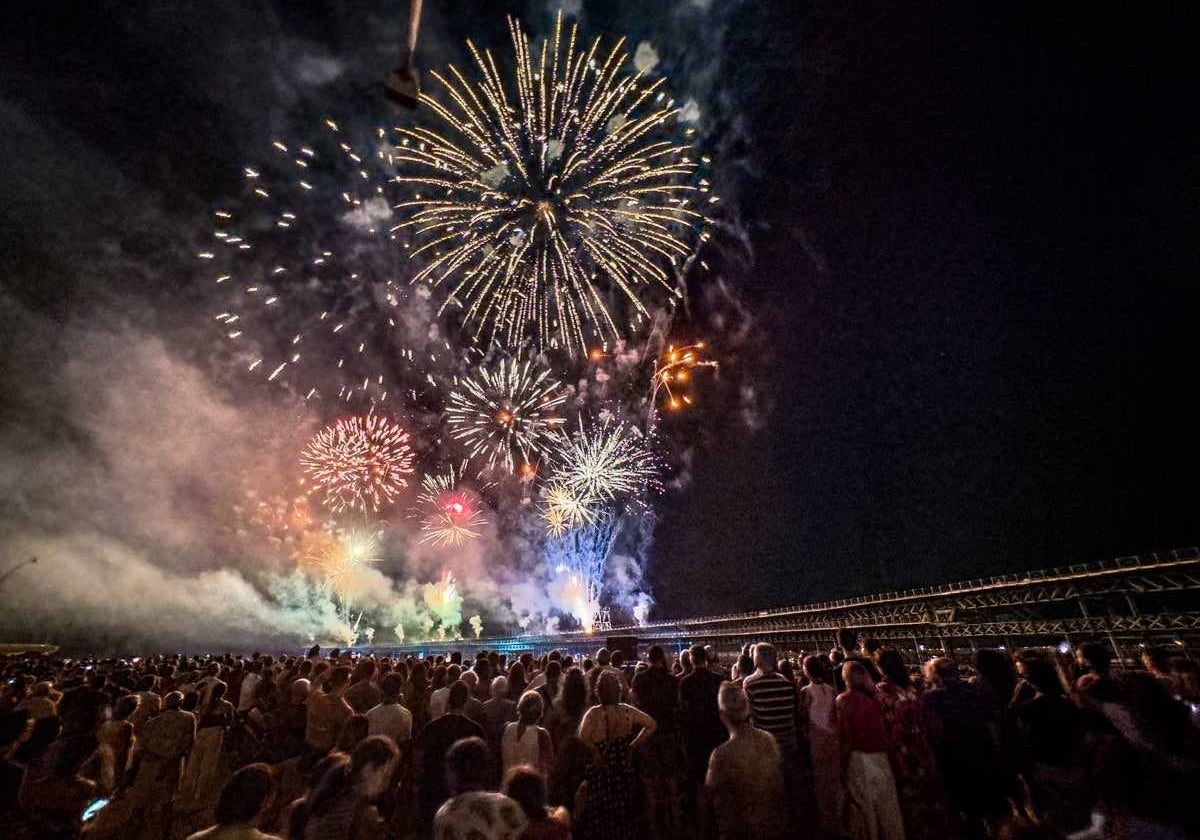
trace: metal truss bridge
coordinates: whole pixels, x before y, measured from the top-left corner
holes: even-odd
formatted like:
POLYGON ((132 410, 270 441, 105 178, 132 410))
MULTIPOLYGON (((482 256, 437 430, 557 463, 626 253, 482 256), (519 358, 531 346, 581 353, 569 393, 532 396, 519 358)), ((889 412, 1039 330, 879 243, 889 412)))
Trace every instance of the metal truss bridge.
POLYGON ((1139 644, 1172 644, 1191 651, 1200 650, 1200 549, 1191 548, 1110 560, 804 605, 619 626, 604 634, 579 632, 406 645, 401 649, 437 652, 445 649, 517 651, 543 651, 555 648, 580 651, 597 648, 609 640, 625 648, 654 643, 677 649, 693 643, 709 644, 726 653, 748 642, 770 641, 787 650, 827 650, 834 646, 836 629, 845 627, 903 649, 916 658, 923 652, 985 647, 1073 644, 1087 640, 1107 641, 1121 658, 1132 655, 1139 644))

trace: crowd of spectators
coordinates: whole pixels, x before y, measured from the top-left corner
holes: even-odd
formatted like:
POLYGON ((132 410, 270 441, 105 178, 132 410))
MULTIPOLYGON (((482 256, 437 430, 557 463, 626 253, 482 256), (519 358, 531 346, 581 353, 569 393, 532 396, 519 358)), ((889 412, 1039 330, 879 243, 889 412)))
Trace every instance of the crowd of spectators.
POLYGON ((78 660, 31 654, 0 659, 0 821, 5 837, 111 840, 376 840, 500 840, 773 839, 933 840, 937 838, 1200 837, 1200 812, 1189 797, 1200 790, 1200 680, 1195 662, 1169 648, 1143 648, 1138 663, 1114 663, 1109 646, 1083 643, 1070 656, 1055 649, 979 650, 967 664, 943 656, 910 665, 900 651, 844 631, 830 653, 782 653, 770 644, 747 645, 727 668, 710 648, 697 645, 672 657, 655 645, 640 662, 602 648, 593 655, 550 654, 380 657, 314 648, 305 655, 156 656, 78 660))

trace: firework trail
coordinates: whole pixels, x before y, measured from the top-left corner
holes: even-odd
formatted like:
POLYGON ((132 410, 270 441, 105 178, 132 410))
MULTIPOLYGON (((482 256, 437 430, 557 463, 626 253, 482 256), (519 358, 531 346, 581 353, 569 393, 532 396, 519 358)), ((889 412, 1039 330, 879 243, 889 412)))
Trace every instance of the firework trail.
POLYGON ((459 592, 453 575, 449 570, 445 570, 439 582, 426 584, 424 588, 424 600, 429 612, 441 623, 439 628, 443 633, 455 631, 461 622, 462 596, 459 592))
POLYGON ((554 442, 553 430, 564 422, 554 411, 566 401, 566 393, 546 368, 534 368, 532 362, 503 359, 493 369, 483 368, 474 376, 463 378, 450 394, 446 415, 451 438, 465 445, 469 457, 485 463, 490 468, 502 467, 510 473, 516 473, 518 462, 524 467, 554 442))
POLYGON ((702 341, 690 345, 679 347, 671 344, 656 362, 651 377, 651 387, 650 404, 652 412, 657 406, 657 402, 660 391, 665 392, 666 396, 665 405, 670 410, 678 410, 686 405, 690 406, 693 400, 686 390, 696 368, 717 369, 718 362, 703 357, 706 346, 702 341))
POLYGON ((547 559, 553 574, 550 590, 551 599, 565 613, 573 615, 588 627, 600 606, 600 597, 603 590, 606 565, 620 532, 622 523, 620 516, 611 512, 606 512, 589 525, 569 531, 561 537, 548 539, 545 548, 547 559))
POLYGON ((572 353, 586 353, 589 338, 607 343, 637 330, 649 314, 644 298, 657 288, 661 296, 680 294, 674 279, 703 236, 704 215, 698 208, 711 200, 690 140, 677 140, 679 108, 663 89, 665 80, 620 73, 627 60, 622 40, 603 50, 599 38, 580 45, 575 25, 565 32, 560 12, 552 38, 536 50, 516 20, 508 20, 515 58, 515 78, 504 79, 491 53, 468 42, 480 79, 468 80, 456 67, 433 75, 443 86, 448 103, 422 93, 421 101, 444 125, 440 132, 424 127, 399 128, 398 164, 425 171, 396 179, 414 190, 414 196, 396 207, 412 216, 390 230, 412 229, 418 244, 412 253, 428 260, 413 281, 450 289, 441 310, 460 305, 475 338, 514 348, 531 337, 538 348, 563 348, 572 353))
POLYGON ((373 413, 341 420, 323 429, 310 441, 301 458, 301 464, 315 487, 323 491, 323 502, 331 511, 340 512, 349 509, 375 512, 394 501, 397 495, 408 483, 408 476, 412 475, 413 454, 407 431, 380 415, 373 413))
POLYGON ((487 521, 481 509, 481 502, 477 494, 462 484, 462 470, 451 467, 446 472, 425 475, 422 480, 416 511, 421 523, 421 543, 430 543, 437 547, 458 547, 480 536, 480 529, 487 521))

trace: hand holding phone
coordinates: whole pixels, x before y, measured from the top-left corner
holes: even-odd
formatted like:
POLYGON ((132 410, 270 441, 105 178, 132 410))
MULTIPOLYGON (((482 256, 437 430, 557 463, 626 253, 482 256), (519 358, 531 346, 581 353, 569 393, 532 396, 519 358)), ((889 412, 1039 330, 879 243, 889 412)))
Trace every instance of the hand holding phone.
POLYGON ((107 798, 98 798, 91 801, 85 808, 82 814, 82 821, 86 823, 95 818, 98 813, 111 801, 107 798))

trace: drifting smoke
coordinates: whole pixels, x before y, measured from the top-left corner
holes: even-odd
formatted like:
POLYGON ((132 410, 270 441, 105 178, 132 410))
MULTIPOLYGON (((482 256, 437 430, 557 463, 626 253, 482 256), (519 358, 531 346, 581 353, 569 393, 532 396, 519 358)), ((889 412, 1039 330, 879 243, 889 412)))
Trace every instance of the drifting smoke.
MULTIPOLYGON (((161 339, 113 324, 93 323, 67 325, 54 342, 70 351, 44 379, 30 379, 14 368, 5 370, 2 383, 15 419, 0 442, 0 520, 6 563, 36 556, 39 564, 12 575, 2 590, 5 633, 26 635, 32 632, 54 640, 96 639, 99 645, 132 642, 170 648, 189 644, 238 645, 339 635, 341 627, 331 600, 319 597, 306 581, 291 578, 284 567, 238 561, 219 525, 233 501, 237 476, 278 467, 280 452, 269 444, 278 433, 262 413, 229 402, 197 368, 173 356, 161 339), (272 585, 280 590, 278 599, 267 594, 272 585)), ((37 342, 53 328, 6 300, 13 342, 37 342)))
MULTIPOLYGON (((2 631, 12 637, 39 637, 112 649, 242 647, 350 641, 356 621, 362 637, 369 628, 379 641, 400 637, 398 626, 410 637, 460 634, 465 600, 501 626, 515 627, 522 616, 547 615, 553 607, 538 583, 539 562, 532 545, 516 546, 523 553, 498 567, 498 554, 513 551, 492 532, 453 551, 416 543, 416 523, 397 521, 386 526, 377 564, 357 566, 338 579, 336 589, 349 606, 341 609, 316 575, 302 574, 289 550, 279 550, 248 527, 230 527, 231 512, 244 504, 241 478, 263 488, 296 471, 294 455, 318 418, 272 407, 261 390, 251 389, 237 403, 199 368, 175 355, 160 338, 114 324, 71 323, 59 338, 72 351, 48 379, 34 380, 5 369, 3 384, 18 421, 0 441, 0 513, 6 563, 33 556, 39 563, 12 576, 4 585, 2 631)), ((38 342, 52 326, 27 314, 10 319, 15 342, 38 342)))

